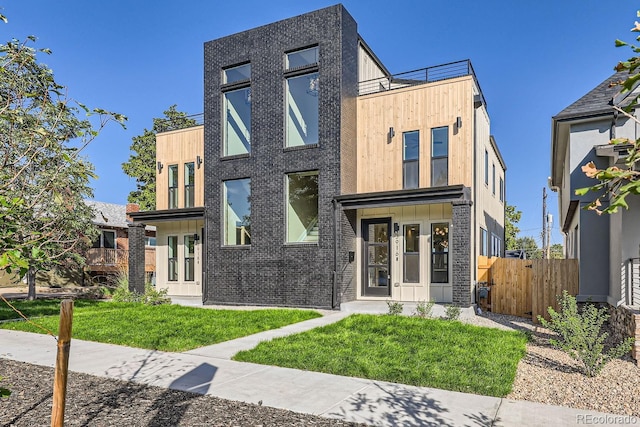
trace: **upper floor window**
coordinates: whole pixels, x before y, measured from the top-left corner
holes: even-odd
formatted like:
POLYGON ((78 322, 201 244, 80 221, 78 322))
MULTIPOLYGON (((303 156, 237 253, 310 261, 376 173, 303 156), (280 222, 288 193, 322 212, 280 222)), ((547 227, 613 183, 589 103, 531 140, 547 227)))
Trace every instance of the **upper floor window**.
POLYGON ((169 194, 168 205, 168 209, 174 209, 178 208, 178 165, 169 165, 168 170, 168 190, 169 194))
POLYGON ((489 179, 489 157, 488 152, 485 148, 484 157, 484 179, 485 185, 487 185, 488 187, 489 179))
POLYGON ((251 90, 248 86, 244 88, 228 91, 224 93, 224 125, 223 132, 224 136, 223 151, 223 156, 227 156, 243 154, 248 154, 251 150, 250 142, 251 138, 251 90))
POLYGON ((224 209, 223 216, 224 236, 223 245, 250 245, 251 241, 251 222, 250 179, 245 179, 229 180, 223 182, 224 200, 223 205, 224 209))
POLYGON ((501 202, 504 202, 504 181, 502 177, 500 177, 499 182, 499 198, 501 202))
POLYGON ((156 245, 156 237, 148 236, 146 236, 145 239, 145 246, 150 247, 155 247, 156 245))
POLYGON ((95 248, 116 249, 116 232, 112 230, 101 230, 100 234, 97 239, 93 242, 92 247, 95 248))
POLYGON ((195 193, 194 189, 195 183, 195 166, 194 162, 185 163, 184 172, 184 207, 187 208, 194 207, 195 201, 195 193))
POLYGON ((492 166, 492 192, 494 196, 496 193, 496 168, 494 163, 492 166))
POLYGON ((318 211, 318 171, 312 171, 310 172, 296 173, 288 174, 286 183, 287 189, 287 207, 286 242, 317 242, 319 238, 318 211))
POLYGON ((403 132, 403 188, 406 189, 419 188, 419 131, 403 132))
POLYGON ((313 47, 293 52, 287 53, 285 59, 285 68, 289 69, 311 65, 317 64, 319 61, 319 49, 316 45, 315 47, 313 47))
POLYGON ((245 64, 229 68, 223 70, 223 84, 228 84, 250 79, 251 75, 251 63, 245 64))
POLYGON ((286 79, 286 147, 300 146, 314 144, 318 144, 319 110, 318 96, 319 92, 319 73, 306 74, 301 76, 290 77, 286 79))
POLYGON ((431 186, 444 186, 448 185, 448 127, 432 128, 432 149, 431 172, 431 186))

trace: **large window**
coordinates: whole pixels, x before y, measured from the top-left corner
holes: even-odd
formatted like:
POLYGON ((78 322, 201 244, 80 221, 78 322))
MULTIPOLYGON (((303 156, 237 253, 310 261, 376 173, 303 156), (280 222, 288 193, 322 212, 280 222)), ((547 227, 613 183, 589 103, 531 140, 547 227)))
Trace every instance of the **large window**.
POLYGON ((224 133, 223 156, 246 154, 250 153, 251 149, 250 143, 251 135, 251 89, 248 87, 243 88, 230 91, 224 93, 224 133))
POLYGON ((286 69, 291 69, 306 66, 317 64, 319 61, 319 49, 316 45, 315 47, 313 47, 293 52, 287 53, 285 59, 286 63, 285 64, 286 69))
POLYGON ((314 144, 318 144, 319 105, 318 103, 319 85, 319 75, 317 72, 310 74, 287 78, 286 81, 287 100, 286 107, 286 147, 300 146, 314 144))
POLYGON ((194 275, 195 267, 194 269, 195 249, 195 239, 193 234, 189 234, 184 236, 184 281, 194 281, 194 275))
POLYGON ((431 178, 431 186, 444 186, 448 185, 448 127, 432 128, 432 143, 431 178))
POLYGON ((488 243, 488 234, 487 230, 481 227, 480 230, 480 255, 485 256, 489 256, 488 243))
POLYGON ((194 184, 195 186, 195 166, 193 162, 188 162, 190 163, 185 163, 184 174, 184 207, 187 208, 194 207, 195 197, 194 184))
POLYGON ((431 251, 432 251, 431 266, 431 283, 449 283, 449 261, 448 257, 449 235, 449 223, 433 223, 431 226, 432 244, 431 251))
POLYGON ((419 188, 419 131, 403 132, 403 188, 406 189, 419 188))
POLYGON ((420 228, 419 224, 404 225, 404 242, 403 265, 403 283, 420 283, 420 248, 419 246, 420 228))
POLYGON ((174 209, 178 208, 178 165, 170 165, 168 168, 168 204, 168 209, 174 209))
POLYGON ((177 281, 178 279, 178 236, 168 236, 168 281, 177 281))
POLYGON ((223 220, 224 228, 224 245, 250 245, 251 241, 251 224, 250 179, 241 179, 237 180, 228 180, 223 183, 224 199, 224 216, 223 220))
POLYGON ((319 237, 318 214, 318 171, 296 173, 287 175, 286 183, 287 189, 287 221, 286 242, 317 242, 319 237))

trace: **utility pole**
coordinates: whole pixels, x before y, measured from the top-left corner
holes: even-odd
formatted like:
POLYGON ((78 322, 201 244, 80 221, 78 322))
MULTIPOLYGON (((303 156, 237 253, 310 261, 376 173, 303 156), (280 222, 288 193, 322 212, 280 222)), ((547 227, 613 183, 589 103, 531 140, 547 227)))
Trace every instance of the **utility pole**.
POLYGON ((542 219, 542 258, 545 259, 548 257, 547 252, 547 223, 546 204, 546 200, 547 196, 546 191, 546 187, 543 187, 543 196, 542 219))
POLYGON ((547 224, 546 239, 547 237, 546 244, 546 257, 547 259, 551 259, 550 253, 551 247, 550 241, 552 225, 552 214, 548 213, 546 217, 547 224))

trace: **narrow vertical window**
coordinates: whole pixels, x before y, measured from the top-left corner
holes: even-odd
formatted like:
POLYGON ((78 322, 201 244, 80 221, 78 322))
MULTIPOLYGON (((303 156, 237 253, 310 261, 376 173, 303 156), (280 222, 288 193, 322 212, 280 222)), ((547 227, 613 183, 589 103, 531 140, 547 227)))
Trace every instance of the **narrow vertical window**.
POLYGON ((432 143, 431 178, 431 186, 444 186, 448 185, 448 127, 432 128, 432 143))
POLYGON ((168 281, 178 281, 178 255, 177 251, 178 247, 178 236, 168 236, 168 281))
POLYGON ((185 163, 184 174, 184 207, 187 208, 194 207, 195 195, 194 187, 195 183, 195 167, 194 162, 185 163))
POLYGON ((480 230, 480 255, 484 256, 488 256, 488 231, 481 227, 480 230))
POLYGON ((484 163, 484 179, 485 185, 487 185, 488 187, 489 179, 489 159, 488 152, 485 148, 484 163))
POLYGON ((184 281, 194 281, 194 274, 195 244, 195 240, 194 235, 190 234, 184 236, 184 281))
POLYGON ((403 265, 403 283, 420 283, 420 250, 419 246, 420 228, 419 224, 404 225, 404 242, 403 265))
POLYGON ((223 204, 224 208, 223 218, 224 232, 224 245, 251 245, 251 220, 250 179, 246 179, 232 180, 224 181, 223 186, 224 196, 224 200, 223 204))
POLYGON ((495 195, 496 193, 496 168, 494 163, 492 166, 492 194, 495 195))
POLYGON ((411 189, 419 187, 419 131, 403 132, 403 189, 411 189))
POLYGON ((224 134, 223 155, 227 156, 245 154, 251 153, 251 90, 249 87, 230 91, 224 93, 224 134))
POLYGON ((318 211, 318 171, 310 171, 312 172, 296 173, 287 175, 287 219, 286 242, 318 242, 319 238, 318 211))
POLYGON ((168 197, 168 209, 174 209, 178 208, 178 165, 170 165, 168 168, 168 197))
POLYGON ((431 226, 432 244, 431 273, 431 283, 449 283, 449 261, 448 257, 449 235, 449 223, 433 223, 431 226))
POLYGON ((286 79, 286 147, 300 146, 314 144, 318 144, 319 138, 319 105, 318 101, 319 87, 319 73, 313 73, 300 76, 292 77, 286 79))
POLYGON ((500 177, 499 182, 499 197, 501 202, 504 202, 504 181, 502 177, 500 177))

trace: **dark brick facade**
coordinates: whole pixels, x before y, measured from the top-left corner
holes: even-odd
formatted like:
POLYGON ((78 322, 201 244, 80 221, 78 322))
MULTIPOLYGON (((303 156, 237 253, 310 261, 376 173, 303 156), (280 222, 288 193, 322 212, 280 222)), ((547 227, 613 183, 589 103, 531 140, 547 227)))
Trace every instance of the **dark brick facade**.
POLYGON ((336 307, 342 293, 347 300, 355 298, 355 290, 350 288, 355 279, 348 261, 348 251, 354 250, 355 219, 337 211, 337 233, 334 233, 334 209, 331 201, 344 190, 355 191, 355 152, 358 38, 356 23, 341 5, 337 5, 205 43, 205 201, 206 211, 207 283, 204 298, 206 304, 250 304, 279 306, 336 307), (313 45, 319 46, 319 142, 317 146, 285 148, 285 92, 284 57, 286 52, 313 45), (246 62, 251 62, 251 155, 221 158, 222 130, 222 68, 246 62), (290 172, 319 170, 319 240, 317 244, 285 244, 285 176, 290 172), (222 184, 224 180, 251 178, 251 247, 222 247, 222 184), (354 167, 340 168, 343 160, 354 167))
POLYGON ((472 305, 471 284, 471 252, 472 214, 471 210, 472 202, 468 200, 461 200, 452 202, 452 223, 450 235, 451 243, 451 250, 454 255, 452 262, 452 281, 453 305, 461 307, 468 307, 472 305))
POLYGON ((137 222, 129 224, 129 290, 142 294, 144 293, 145 289, 145 224, 137 222))

